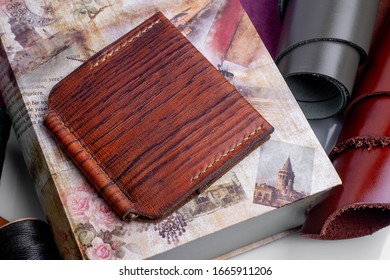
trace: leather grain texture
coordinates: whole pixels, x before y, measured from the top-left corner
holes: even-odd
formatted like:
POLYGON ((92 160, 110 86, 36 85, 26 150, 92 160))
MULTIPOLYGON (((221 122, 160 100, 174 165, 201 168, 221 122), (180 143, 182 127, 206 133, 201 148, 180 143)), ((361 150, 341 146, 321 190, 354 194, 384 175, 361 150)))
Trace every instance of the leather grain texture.
POLYGON ((246 155, 268 139, 273 128, 177 29, 161 13, 157 13, 133 30, 95 55, 83 65, 53 88, 49 98, 49 109, 44 123, 76 163, 83 171, 119 216, 126 220, 135 219, 160 219, 187 201, 198 191, 207 187, 246 155))

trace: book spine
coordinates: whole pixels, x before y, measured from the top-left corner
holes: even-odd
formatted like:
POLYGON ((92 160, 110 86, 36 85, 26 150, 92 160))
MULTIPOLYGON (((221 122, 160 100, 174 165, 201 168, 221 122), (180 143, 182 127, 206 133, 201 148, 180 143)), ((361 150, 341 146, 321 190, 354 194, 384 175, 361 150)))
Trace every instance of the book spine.
MULTIPOLYGON (((0 93, 3 99, 21 150, 29 172, 34 182, 34 185, 42 207, 48 222, 51 227, 55 241, 61 256, 68 259, 78 259, 82 258, 73 230, 63 207, 61 199, 57 190, 56 182, 51 173, 38 138, 35 128, 32 124, 31 118, 28 112, 28 106, 24 99, 8 57, 2 40, 0 37, 0 93), (30 127, 25 130, 21 128, 21 122, 30 127), (49 190, 50 195, 46 195, 49 190)), ((26 198, 25 194, 21 194, 22 198, 21 201, 26 198)))
POLYGON ((128 196, 125 195, 105 171, 88 149, 81 141, 78 137, 74 135, 61 119, 59 115, 54 111, 49 109, 45 119, 44 120, 44 124, 56 138, 60 144, 72 159, 76 163, 99 192, 109 203, 112 208, 119 214, 123 220, 130 220, 138 216, 132 213, 136 212, 135 205, 128 196))

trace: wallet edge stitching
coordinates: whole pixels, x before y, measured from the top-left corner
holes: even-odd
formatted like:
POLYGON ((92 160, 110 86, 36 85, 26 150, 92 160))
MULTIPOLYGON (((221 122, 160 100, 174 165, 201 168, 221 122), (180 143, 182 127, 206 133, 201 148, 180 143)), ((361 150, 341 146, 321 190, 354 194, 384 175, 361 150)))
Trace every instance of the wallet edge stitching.
POLYGON ((225 152, 224 154, 217 158, 211 163, 207 165, 205 169, 201 171, 195 176, 191 178, 191 181, 194 181, 198 179, 202 174, 206 173, 209 168, 213 167, 216 163, 220 161, 225 157, 236 150, 241 145, 252 137, 263 128, 263 124, 262 124, 259 126, 252 132, 247 136, 242 139, 241 142, 237 143, 234 147, 225 152))
POLYGON ((107 53, 102 57, 97 59, 95 63, 91 65, 90 70, 92 70, 97 67, 98 67, 107 60, 108 60, 114 55, 121 50, 125 48, 136 39, 137 39, 150 30, 156 25, 161 22, 161 19, 158 19, 150 24, 150 25, 146 27, 133 36, 126 40, 117 47, 107 53))

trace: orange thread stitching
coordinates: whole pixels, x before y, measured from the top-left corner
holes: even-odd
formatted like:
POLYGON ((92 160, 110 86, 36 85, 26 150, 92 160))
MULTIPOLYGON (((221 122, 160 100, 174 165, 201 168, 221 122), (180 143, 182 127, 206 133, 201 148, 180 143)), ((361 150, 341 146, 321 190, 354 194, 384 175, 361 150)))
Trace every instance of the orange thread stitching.
POLYGON ((136 39, 137 39, 145 33, 149 31, 151 29, 162 20, 159 19, 148 26, 146 27, 135 35, 122 43, 119 46, 114 49, 110 51, 104 56, 103 57, 98 59, 91 67, 90 69, 92 70, 94 68, 98 67, 102 63, 109 59, 118 52, 124 48, 128 46, 127 45, 131 43, 136 39))
POLYGON ((214 166, 217 162, 221 161, 223 158, 227 156, 234 151, 245 142, 255 135, 256 133, 262 129, 263 125, 262 125, 258 127, 255 130, 247 136, 243 138, 243 140, 237 144, 232 148, 226 152, 221 156, 213 161, 211 164, 207 165, 205 169, 197 174, 196 176, 191 179, 191 181, 193 181, 199 178, 203 173, 207 172, 207 170, 214 166))

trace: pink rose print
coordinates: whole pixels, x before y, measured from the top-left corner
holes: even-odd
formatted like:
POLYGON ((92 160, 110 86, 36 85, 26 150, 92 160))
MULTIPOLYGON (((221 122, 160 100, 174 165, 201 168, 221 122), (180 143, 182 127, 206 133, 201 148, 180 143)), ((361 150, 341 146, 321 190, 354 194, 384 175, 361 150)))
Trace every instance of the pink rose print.
POLYGON ((96 258, 99 259, 111 259, 112 255, 112 250, 110 245, 108 244, 101 244, 103 245, 99 245, 98 247, 93 249, 93 253, 96 258))
POLYGON ((90 210, 90 206, 92 202, 92 198, 93 196, 88 192, 77 190, 77 191, 70 193, 66 198, 66 203, 67 209, 71 212, 71 216, 73 220, 84 223, 88 221, 88 218, 90 210))
POLYGON ((89 259, 96 260, 107 260, 114 259, 114 252, 110 245, 111 244, 104 243, 102 239, 97 237, 92 242, 92 247, 88 248, 86 251, 86 253, 89 259))
POLYGON ((111 209, 102 198, 96 198, 93 202, 93 207, 92 205, 93 211, 91 208, 90 222, 98 232, 100 230, 105 231, 112 231, 115 229, 116 225, 121 225, 122 222, 111 209))

